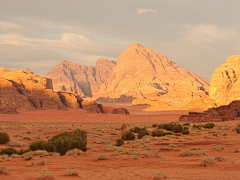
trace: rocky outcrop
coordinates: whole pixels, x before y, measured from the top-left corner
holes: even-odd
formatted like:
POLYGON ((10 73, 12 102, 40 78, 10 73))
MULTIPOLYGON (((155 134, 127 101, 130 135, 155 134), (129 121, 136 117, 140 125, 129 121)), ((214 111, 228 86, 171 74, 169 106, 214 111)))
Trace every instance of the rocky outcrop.
POLYGON ((240 73, 240 55, 235 55, 230 57, 226 60, 225 64, 221 65, 218 69, 215 70, 212 76, 210 81, 209 94, 211 99, 214 99, 221 104, 227 104, 232 101, 235 100, 240 100, 240 77, 239 79, 240 73))
POLYGON ((111 114, 118 114, 129 115, 129 111, 127 109, 123 108, 116 108, 115 110, 114 108, 111 114))
POLYGON ((82 106, 82 110, 83 109, 90 113, 105 113, 101 104, 99 104, 93 101, 83 100, 81 106, 82 106))
POLYGON ((213 107, 217 107, 221 105, 215 101, 215 100, 207 98, 202 98, 198 100, 193 100, 189 103, 185 105, 180 109, 184 110, 188 110, 195 109, 202 110, 206 110, 213 107))
POLYGON ((0 114, 18 114, 17 110, 15 109, 17 108, 10 108, 12 107, 5 108, 1 108, 0 106, 0 114))
POLYGON ((0 107, 4 108, 7 107, 15 108, 18 110, 34 110, 38 109, 45 110, 54 110, 65 109, 65 107, 62 103, 58 95, 52 91, 52 86, 51 79, 49 79, 36 75, 29 70, 18 70, 8 71, 7 72, 5 68, 1 73, 1 85, 0 89, 1 93, 0 100, 0 107))
MULTIPOLYGON (((196 92, 196 94, 206 94, 203 87, 204 86, 208 87, 208 82, 204 80, 204 79, 193 73, 180 67, 173 62, 162 54, 157 53, 150 49, 144 47, 137 43, 133 43, 121 54, 117 61, 117 64, 113 71, 113 72, 107 83, 104 83, 101 87, 98 93, 93 94, 94 99, 105 99, 109 98, 115 100, 119 98, 123 95, 127 97, 132 97, 129 99, 141 98, 152 99, 157 99, 163 95, 169 93, 169 85, 174 83, 176 81, 190 81, 194 83, 193 94, 195 94, 195 90, 204 92, 196 92)), ((176 89, 177 94, 181 94, 181 90, 176 89)), ((172 96, 169 96, 168 99, 172 102, 172 96)), ((192 100, 190 97, 188 101, 192 100)), ((201 96, 195 95, 199 97, 201 96)), ((182 100, 182 98, 178 100, 182 100)))
POLYGON ((161 96, 159 99, 166 102, 190 102, 191 100, 195 100, 199 99, 203 97, 208 97, 208 93, 206 89, 205 89, 206 87, 198 85, 196 82, 190 81, 176 81, 171 83, 168 89, 168 93, 161 96))
POLYGON ((81 103, 84 100, 80 98, 77 94, 77 93, 70 91, 61 91, 57 93, 59 96, 64 105, 69 108, 82 108, 81 103))
POLYGON ((97 93, 100 87, 103 83, 107 82, 109 78, 112 73, 112 71, 116 64, 116 62, 105 59, 99 59, 96 63, 96 67, 80 65, 66 60, 61 62, 48 72, 46 73, 45 77, 52 79, 53 85, 53 90, 56 91, 73 91, 77 93, 80 97, 91 97, 93 93, 97 93))
POLYGON ((210 108, 202 113, 193 112, 189 112, 189 115, 184 115, 180 116, 179 121, 190 122, 217 122, 228 121, 233 120, 240 116, 240 101, 238 100, 232 102, 228 105, 224 105, 216 108, 210 108))
POLYGON ((163 101, 155 101, 147 99, 135 99, 132 101, 132 105, 146 105, 155 106, 159 106, 163 107, 166 106, 170 106, 169 104, 163 101))

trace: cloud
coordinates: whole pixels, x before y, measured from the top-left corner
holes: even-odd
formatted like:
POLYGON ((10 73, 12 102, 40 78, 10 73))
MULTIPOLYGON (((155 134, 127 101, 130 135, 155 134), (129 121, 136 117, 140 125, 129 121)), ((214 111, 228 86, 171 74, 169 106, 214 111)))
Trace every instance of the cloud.
POLYGON ((137 14, 151 13, 149 12, 154 13, 159 12, 155 9, 144 9, 138 8, 137 10, 137 14))

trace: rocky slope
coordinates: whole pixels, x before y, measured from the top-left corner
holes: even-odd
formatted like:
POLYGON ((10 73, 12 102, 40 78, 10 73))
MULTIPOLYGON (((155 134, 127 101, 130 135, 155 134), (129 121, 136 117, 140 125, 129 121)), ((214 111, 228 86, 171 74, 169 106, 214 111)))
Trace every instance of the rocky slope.
POLYGON ((5 68, 0 68, 0 113, 16 113, 16 110, 28 111, 39 110, 66 110, 66 107, 78 108, 82 108, 89 112, 94 113, 104 113, 103 109, 101 105, 94 102, 88 101, 86 102, 82 99, 74 92, 61 92, 55 93, 52 88, 52 80, 47 78, 36 75, 29 70, 16 70, 10 71, 5 68))
POLYGON ((227 104, 234 100, 240 100, 240 77, 239 79, 240 73, 240 55, 235 55, 230 57, 226 60, 225 64, 221 65, 218 69, 215 70, 212 76, 210 81, 209 94, 211 99, 214 99, 221 104, 227 104))
POLYGON ((53 85, 53 90, 56 91, 73 91, 77 93, 80 97, 90 97, 99 90, 100 86, 105 82, 107 82, 109 78, 112 73, 112 71, 116 64, 116 62, 105 59, 99 59, 96 63, 96 67, 80 65, 69 61, 63 61, 58 64, 45 75, 44 77, 52 79, 53 85))
MULTIPOLYGON (((194 87, 189 89, 188 94, 183 95, 192 97, 187 100, 188 101, 192 100, 195 95, 197 99, 207 94, 204 90, 203 86, 208 87, 208 82, 199 76, 185 69, 180 67, 173 62, 165 56, 141 45, 137 43, 133 43, 121 54, 117 61, 117 64, 112 73, 107 83, 104 83, 101 87, 98 93, 94 94, 93 98, 103 101, 106 99, 106 101, 116 101, 121 100, 121 96, 129 100, 136 98, 144 98, 158 100, 163 95, 168 93, 171 88, 169 84, 173 84, 176 81, 189 81, 190 83, 194 83, 194 87)), ((171 97, 167 98, 171 101, 175 98, 174 95, 183 94, 180 90, 176 89, 174 93, 172 93, 171 97)), ((178 99, 181 101, 183 99, 178 99)))
POLYGON ((206 110, 213 107, 217 107, 221 105, 214 100, 209 98, 201 98, 201 99, 189 101, 191 102, 185 105, 180 109, 185 110, 192 110, 190 109, 195 110, 193 109, 202 110, 206 110))

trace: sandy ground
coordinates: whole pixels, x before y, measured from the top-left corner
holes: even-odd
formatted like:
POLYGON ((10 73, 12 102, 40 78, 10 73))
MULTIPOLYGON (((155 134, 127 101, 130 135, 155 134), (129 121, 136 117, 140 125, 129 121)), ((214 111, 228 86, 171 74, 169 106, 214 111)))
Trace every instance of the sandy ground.
MULTIPOLYGON (((120 128, 122 124, 129 124, 130 127, 141 126, 146 126, 149 131, 156 130, 151 125, 155 123, 158 124, 162 123, 177 122, 180 115, 189 113, 186 111, 181 111, 178 106, 174 109, 155 109, 145 106, 132 106, 126 103, 114 103, 112 104, 103 104, 106 111, 109 112, 116 107, 124 107, 128 109, 131 115, 95 114, 89 114, 80 109, 69 109, 66 111, 44 111, 24 112, 14 115, 0 115, 0 132, 5 132, 9 134, 11 140, 20 142, 23 148, 28 148, 31 142, 38 141, 35 135, 40 135, 40 140, 47 140, 48 136, 53 136, 65 131, 70 132, 78 128, 88 131, 88 148, 86 156, 56 156, 58 157, 46 156, 42 157, 34 156, 33 160, 35 164, 31 166, 26 165, 29 161, 19 158, 3 159, 0 165, 5 165, 9 170, 9 175, 0 175, 0 179, 7 180, 31 180, 36 179, 43 169, 54 174, 55 179, 76 179, 93 180, 100 179, 107 180, 112 179, 116 180, 133 179, 156 179, 154 173, 164 173, 169 179, 178 180, 235 180, 240 179, 240 153, 236 149, 240 150, 240 135, 233 130, 240 121, 238 120, 220 123, 216 123, 216 127, 211 130, 190 130, 190 134, 186 135, 152 139, 137 139, 134 141, 126 141, 122 147, 131 150, 137 151, 142 154, 137 156, 126 154, 121 155, 111 154, 117 151, 108 151, 104 150, 105 144, 96 144, 95 139, 109 140, 111 143, 115 143, 116 139, 120 138, 121 132, 120 128), (199 166, 201 159, 209 156, 213 159, 217 154, 227 159, 223 161, 218 161, 205 167, 199 166), (198 155, 184 156, 178 156, 182 152, 192 147, 197 147, 209 155, 196 156, 198 155), (63 176, 64 169, 75 169, 79 172, 79 176, 63 176), (101 154, 108 154, 108 159, 95 161, 95 158, 101 154), (221 145, 225 148, 220 151, 212 150, 213 144, 217 145, 221 145), (36 165, 37 161, 41 159, 47 160, 45 165, 36 165), (167 147, 173 147, 169 150, 160 150, 167 147), (154 156, 156 152, 163 156, 159 157, 154 156), (27 135, 32 140, 24 139, 27 135)), ((0 149, 9 147, 7 144, 0 145, 0 149)))

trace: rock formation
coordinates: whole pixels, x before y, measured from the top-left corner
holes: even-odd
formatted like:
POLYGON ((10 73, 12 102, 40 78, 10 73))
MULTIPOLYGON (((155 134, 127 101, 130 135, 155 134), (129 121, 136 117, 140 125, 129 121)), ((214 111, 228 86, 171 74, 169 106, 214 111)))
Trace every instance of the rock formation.
POLYGON ((215 101, 215 100, 207 98, 202 98, 198 100, 193 100, 189 103, 185 105, 180 109, 184 110, 188 110, 195 109, 202 110, 206 110, 213 107, 217 107, 221 105, 215 101))
MULTIPOLYGON (((198 96, 205 95, 206 93, 203 86, 208 87, 208 82, 204 80, 204 79, 193 73, 180 67, 173 62, 162 54, 157 53, 150 49, 144 47, 137 43, 133 43, 121 54, 117 61, 117 64, 113 71, 113 72, 107 83, 104 83, 101 87, 98 93, 94 94, 93 98, 103 101, 104 97, 108 101, 117 101, 117 99, 124 95, 126 97, 130 100, 137 98, 157 99, 161 96, 168 93, 169 89, 169 85, 177 81, 191 81, 194 87, 189 89, 194 90, 194 92, 191 92, 191 96, 198 96), (205 92, 195 92, 195 90, 197 91, 203 91, 205 92)), ((177 94, 181 94, 182 92, 177 90, 177 94)), ((167 98, 171 101, 171 98, 167 98)), ((193 99, 190 98, 189 101, 193 99)))
POLYGON ((15 108, 19 110, 34 110, 38 109, 45 110, 52 110, 65 109, 65 107, 62 103, 58 95, 52 91, 52 86, 51 79, 44 78, 39 76, 28 70, 18 70, 8 71, 1 69, 1 77, 1 82, 0 93, 1 93, 0 100, 0 107, 4 108, 7 107, 15 108))
POLYGON ((118 114, 129 115, 129 111, 127 109, 123 108, 116 108, 115 110, 114 108, 111 114, 118 114))
POLYGON ((240 55, 235 55, 230 57, 226 60, 225 64, 221 65, 218 69, 215 70, 212 76, 210 81, 209 94, 211 99, 214 99, 221 104, 227 104, 232 101, 235 100, 240 100, 240 77, 239 79, 240 73, 240 55))
POLYGON ((190 122, 215 122, 228 121, 233 120, 240 116, 240 101, 238 100, 232 102, 228 105, 224 105, 216 108, 210 108, 202 113, 193 112, 189 112, 189 115, 184 115, 180 116, 179 121, 190 122))
POLYGON ((57 93, 53 92, 51 79, 46 78, 36 75, 29 70, 16 70, 10 71, 4 68, 0 68, 0 113, 17 113, 16 109, 17 110, 27 111, 40 110, 64 110, 68 107, 75 108, 84 108, 87 112, 96 113, 104 113, 102 105, 96 103, 91 101, 86 101, 80 98, 76 93, 67 91, 59 92, 57 93))
POLYGON ((133 99, 132 104, 133 105, 145 105, 156 106, 160 106, 164 107, 166 106, 170 106, 169 104, 163 101, 155 101, 147 99, 133 99))
POLYGON ((99 90, 100 86, 105 82, 107 82, 109 78, 112 73, 112 71, 116 64, 116 62, 105 59, 99 59, 96 63, 96 67, 80 65, 69 61, 63 61, 58 64, 51 70, 47 73, 46 73, 45 77, 52 79, 53 83, 53 90, 56 91, 73 91, 77 93, 80 97, 90 97, 99 90))

